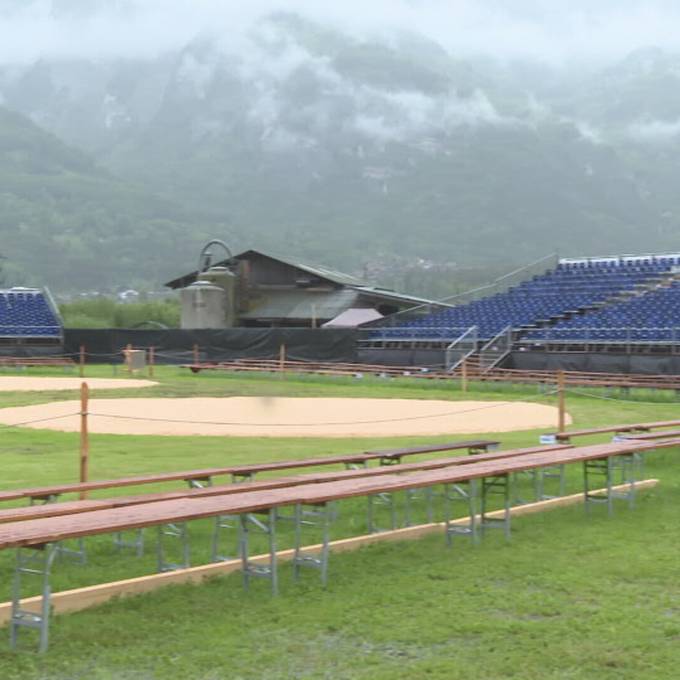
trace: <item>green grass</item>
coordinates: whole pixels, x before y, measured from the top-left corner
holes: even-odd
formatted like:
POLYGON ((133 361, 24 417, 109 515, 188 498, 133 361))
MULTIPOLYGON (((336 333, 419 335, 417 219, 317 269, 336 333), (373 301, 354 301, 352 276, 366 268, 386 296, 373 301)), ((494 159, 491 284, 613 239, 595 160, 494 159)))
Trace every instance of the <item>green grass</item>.
MULTIPOLYGON (((598 507, 589 519, 580 506, 513 520, 513 539, 507 546, 498 533, 474 549, 463 539, 447 550, 441 534, 415 541, 371 546, 352 553, 331 555, 330 587, 321 589, 316 572, 305 574, 302 584, 293 585, 289 565, 281 565, 281 596, 272 599, 266 582, 257 582, 244 594, 238 573, 198 586, 176 586, 54 619, 50 652, 42 658, 33 653, 35 639, 23 632, 24 654, 12 654, 0 640, 0 678, 119 679, 327 678, 558 679, 676 678, 680 652, 680 581, 677 577, 680 483, 675 449, 648 455, 647 475, 661 478, 658 488, 640 494, 634 512, 620 505, 611 519, 598 507)), ((453 437, 372 438, 358 439, 91 436, 91 477, 102 478, 156 471, 310 456, 453 437)), ((94 396, 177 396, 262 395, 509 400, 541 397, 540 403, 555 403, 530 387, 476 385, 465 395, 452 383, 398 380, 205 374, 194 376, 172 366, 157 369, 158 386, 142 390, 95 392, 94 396)), ((77 473, 77 434, 6 428, 0 441, 2 488, 73 480, 77 473)), ((620 402, 601 400, 602 393, 567 396, 568 408, 578 426, 677 418, 680 410, 673 395, 640 391, 620 402)), ((113 553, 110 537, 88 539, 88 565, 58 563, 53 581, 56 590, 151 573, 154 569, 153 532, 147 530, 149 549, 143 559, 113 553)), ((361 534, 365 529, 365 500, 343 501, 332 538, 361 534)), ((207 561, 211 523, 206 521, 191 523, 193 564, 207 561)), ((76 393, 7 393, 0 395, 0 405, 20 405, 76 397, 76 393)), ((537 444, 538 431, 499 434, 505 448, 537 444)), ((8 599, 13 555, 0 552, 0 600, 8 599)), ((580 491, 580 469, 571 469, 568 478, 569 491, 580 491)), ((280 523, 280 548, 291 545, 290 528, 280 523)), ((89 376, 111 377, 111 367, 88 367, 89 376)), ((598 436, 582 442, 607 440, 598 436)), ((310 529, 309 542, 318 538, 310 529)))

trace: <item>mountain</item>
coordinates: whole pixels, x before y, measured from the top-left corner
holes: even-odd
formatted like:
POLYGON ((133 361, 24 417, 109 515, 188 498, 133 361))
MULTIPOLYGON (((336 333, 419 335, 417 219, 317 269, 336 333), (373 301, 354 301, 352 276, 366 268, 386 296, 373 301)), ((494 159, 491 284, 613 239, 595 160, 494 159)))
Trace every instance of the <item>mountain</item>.
POLYGON ((146 57, 42 59, 28 64, 0 66, 0 102, 17 113, 2 112, 0 172, 8 190, 0 201, 0 228, 8 244, 5 255, 13 266, 59 289, 157 283, 190 267, 202 239, 223 237, 235 247, 259 247, 354 271, 393 261, 389 283, 403 282, 400 272, 423 259, 451 267, 508 268, 554 251, 570 255, 679 249, 680 201, 675 190, 680 129, 680 58, 657 50, 642 51, 602 70, 557 69, 533 63, 499 63, 488 58, 460 58, 423 36, 403 32, 387 39, 360 37, 288 14, 269 15, 231 45, 224 34, 200 35, 182 47, 146 57))
MULTIPOLYGON (((190 223, 193 230, 200 223, 192 213, 191 219, 178 205, 116 177, 99 167, 85 154, 66 145, 19 114, 0 108, 0 251, 5 259, 4 277, 7 284, 48 284, 59 290, 67 290, 105 287, 115 281, 144 282, 168 275, 185 264, 184 256, 175 250, 174 243, 184 238, 190 223)), ((206 226, 196 245, 211 231, 206 226)))

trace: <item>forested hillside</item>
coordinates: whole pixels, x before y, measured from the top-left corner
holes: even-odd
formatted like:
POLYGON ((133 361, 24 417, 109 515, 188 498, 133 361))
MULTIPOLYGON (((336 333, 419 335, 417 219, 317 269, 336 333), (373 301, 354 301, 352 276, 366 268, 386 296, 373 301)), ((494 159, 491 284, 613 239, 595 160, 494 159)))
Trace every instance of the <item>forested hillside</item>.
POLYGON ((680 249, 680 196, 677 191, 680 128, 680 58, 656 49, 639 52, 608 68, 565 70, 457 56, 426 37, 406 33, 388 40, 360 38, 290 14, 275 14, 260 20, 236 46, 214 36, 201 35, 180 48, 144 58, 48 59, 0 68, 0 225, 8 271, 18 281, 43 282, 58 290, 155 285, 192 266, 200 243, 210 237, 224 238, 236 248, 261 247, 358 273, 368 271, 389 285, 404 286, 410 280, 417 293, 442 294, 430 281, 443 273, 453 284, 458 272, 487 268, 494 273, 553 251, 573 255, 680 249))

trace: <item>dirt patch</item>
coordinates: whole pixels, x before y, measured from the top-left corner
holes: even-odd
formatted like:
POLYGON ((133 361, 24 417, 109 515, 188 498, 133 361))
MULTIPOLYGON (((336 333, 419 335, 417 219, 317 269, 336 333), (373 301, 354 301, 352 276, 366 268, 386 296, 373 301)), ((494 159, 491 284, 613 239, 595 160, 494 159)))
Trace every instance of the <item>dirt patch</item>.
MULTIPOLYGON (((95 399, 90 402, 89 429, 95 433, 162 435, 287 436, 333 437, 435 435, 466 433, 504 432, 556 426, 557 410, 551 406, 522 402, 438 401, 434 400, 334 398, 229 397, 225 398, 153 398, 95 399)), ((74 431, 79 430, 78 401, 67 401, 40 405, 0 409, 0 423, 12 425, 42 420, 28 425, 35 428, 74 431)))
POLYGON ((137 379, 78 378, 74 377, 34 377, 12 376, 0 376, 0 392, 9 391, 48 391, 71 390, 80 389, 81 382, 86 382, 91 389, 115 389, 138 388, 153 386, 159 383, 147 380, 137 379))

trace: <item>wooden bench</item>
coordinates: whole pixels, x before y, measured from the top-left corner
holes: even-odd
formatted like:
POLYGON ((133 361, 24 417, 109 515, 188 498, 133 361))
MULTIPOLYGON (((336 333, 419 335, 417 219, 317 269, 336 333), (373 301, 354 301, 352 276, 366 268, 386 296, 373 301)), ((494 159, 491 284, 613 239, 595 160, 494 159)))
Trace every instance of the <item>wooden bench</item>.
POLYGON ((266 489, 252 490, 246 485, 230 485, 236 492, 228 494, 211 494, 212 489, 204 489, 202 496, 159 501, 152 503, 137 503, 131 506, 95 510, 67 517, 52 517, 5 524, 0 527, 0 549, 43 544, 83 536, 93 536, 116 531, 205 518, 222 514, 237 514, 256 511, 303 502, 324 503, 329 501, 438 484, 460 482, 559 464, 568 464, 648 451, 680 445, 680 438, 655 442, 642 442, 630 441, 579 447, 565 447, 503 458, 495 454, 488 460, 461 457, 467 464, 408 474, 400 474, 391 470, 381 475, 367 475, 361 471, 345 471, 343 475, 360 477, 358 484, 354 479, 343 479, 311 485, 303 484, 288 485, 280 489, 266 489))
MULTIPOLYGON (((0 525, 0 549, 18 548, 10 625, 10 642, 14 645, 20 628, 24 626, 40 630, 40 650, 47 648, 50 599, 49 575, 56 556, 56 546, 60 541, 155 526, 159 527, 159 555, 163 550, 163 525, 178 526, 190 521, 226 515, 237 517, 241 528, 240 555, 245 587, 253 577, 267 577, 275 594, 278 587, 276 537, 277 509, 287 507, 295 507, 295 540, 292 563, 296 577, 303 566, 313 566, 320 570, 323 584, 327 577, 329 546, 330 504, 345 499, 444 485, 446 499, 451 491, 457 492, 464 484, 470 490, 462 496, 470 502, 469 525, 465 533, 475 536, 476 531, 501 526, 509 538, 510 522, 508 495, 509 476, 514 473, 551 465, 581 463, 584 467, 584 498, 586 502, 605 501, 611 511, 614 495, 606 491, 612 489, 612 467, 608 461, 615 456, 631 457, 645 451, 680 445, 680 439, 655 442, 639 442, 631 441, 532 453, 509 458, 481 460, 472 457, 467 464, 404 474, 393 474, 394 467, 384 474, 313 484, 299 484, 278 489, 250 490, 237 484, 238 493, 175 499, 81 513, 65 517, 50 517, 0 525), (322 507, 324 517, 323 540, 320 550, 314 553, 302 546, 302 506, 322 507), (22 578, 28 574, 43 578, 42 607, 39 614, 22 609, 20 595, 22 578), (265 531, 269 539, 269 563, 264 565, 250 561, 247 529, 251 524, 265 531), (490 519, 488 497, 500 492, 505 499, 503 520, 490 519), (590 484, 594 475, 602 475, 606 478, 605 496, 594 494, 590 484), (474 508, 476 480, 480 480, 481 511, 478 516, 474 508), (25 559, 21 548, 35 548, 31 561, 25 559)), ((462 532, 459 522, 453 525, 447 508, 445 519, 446 537, 462 532)), ((183 531, 176 534, 186 540, 187 533, 183 531)))
POLYGON ((556 441, 561 442, 568 442, 573 438, 610 433, 639 433, 648 432, 655 429, 667 428, 680 426, 680 420, 672 420, 668 421, 664 421, 644 423, 627 424, 577 430, 559 433, 552 433, 556 441))
POLYGON ((669 431, 638 433, 627 434, 624 439, 628 440, 645 441, 654 440, 669 439, 680 438, 680 430, 667 430, 669 431))
POLYGON ((194 486, 210 484, 213 477, 231 475, 234 481, 253 478, 255 474, 262 472, 272 472, 291 469, 331 465, 366 466, 370 460, 393 461, 404 456, 467 449, 472 452, 482 451, 497 446, 499 442, 495 440, 474 440, 468 441, 430 444, 404 449, 393 449, 361 453, 336 455, 294 460, 289 460, 249 465, 238 465, 135 476, 126 478, 18 489, 0 492, 0 501, 10 501, 24 499, 32 501, 54 501, 62 494, 83 492, 175 481, 185 481, 194 486))
MULTIPOLYGON (((240 493, 247 491, 275 489, 298 485, 380 476, 395 473, 387 465, 378 467, 313 473, 255 481, 245 481, 238 484, 228 484, 156 493, 139 494, 130 496, 118 496, 106 499, 69 501, 17 507, 0 510, 0 524, 15 521, 23 521, 46 517, 54 517, 98 510, 184 498, 196 498, 240 493)), ((571 448, 570 444, 532 447, 478 454, 474 456, 459 456, 433 459, 412 463, 402 463, 398 469, 399 473, 428 470, 526 455, 541 452, 558 451, 571 448)))

